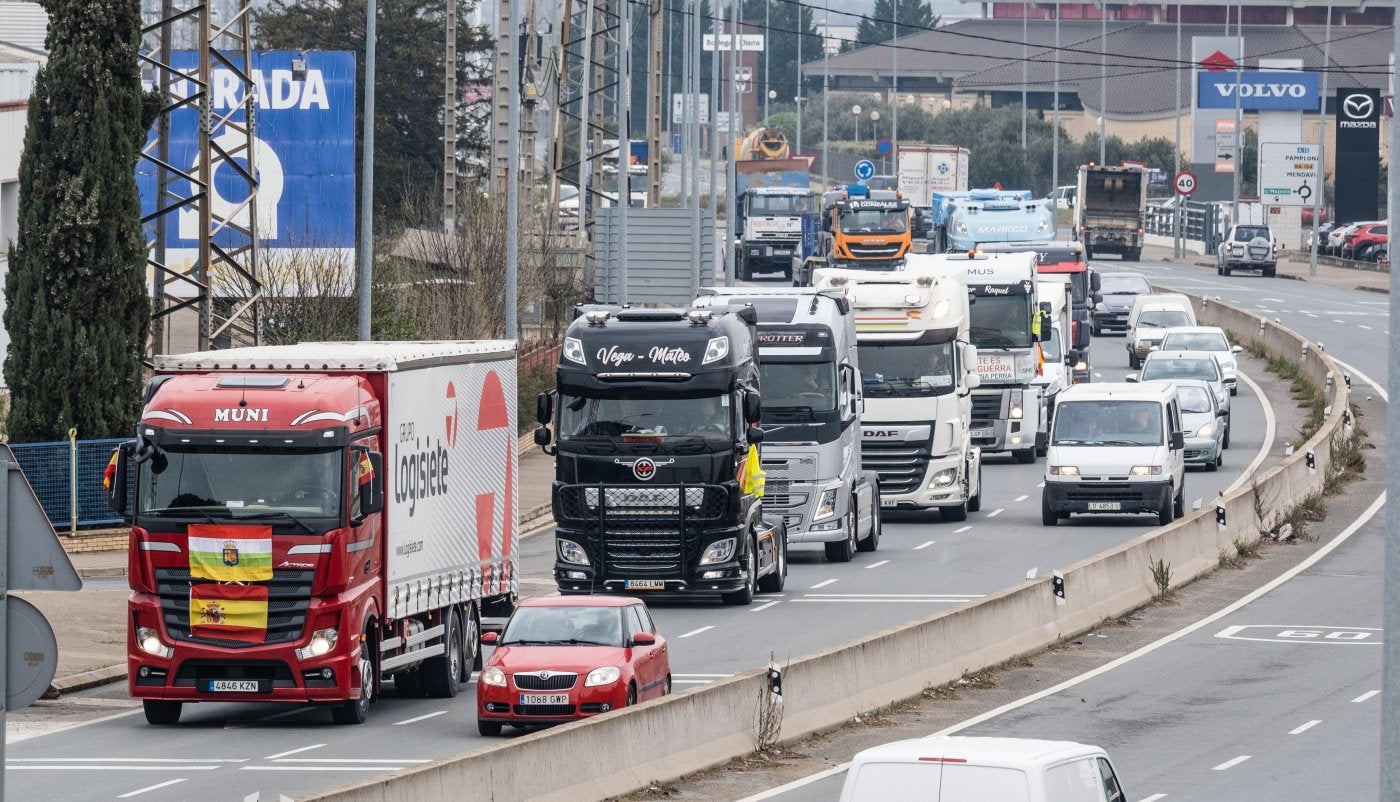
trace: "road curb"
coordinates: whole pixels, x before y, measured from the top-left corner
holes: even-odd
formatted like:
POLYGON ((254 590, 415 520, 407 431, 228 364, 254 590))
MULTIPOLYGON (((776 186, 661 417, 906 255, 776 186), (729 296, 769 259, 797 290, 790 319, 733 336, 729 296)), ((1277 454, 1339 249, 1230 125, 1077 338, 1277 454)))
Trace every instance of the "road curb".
POLYGON ((72 693, 125 680, 127 676, 127 666, 123 663, 76 674, 56 679, 51 683, 43 698, 48 699, 54 699, 66 693, 72 693))

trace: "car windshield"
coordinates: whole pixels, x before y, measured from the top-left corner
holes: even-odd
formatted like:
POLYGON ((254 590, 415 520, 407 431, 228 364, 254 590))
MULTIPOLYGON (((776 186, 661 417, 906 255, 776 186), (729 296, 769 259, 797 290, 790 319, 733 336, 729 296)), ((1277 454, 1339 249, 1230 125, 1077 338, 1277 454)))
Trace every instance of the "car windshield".
POLYGON ((499 646, 524 645, 588 645, 622 647, 622 613, 624 608, 618 607, 560 606, 519 607, 509 620, 498 642, 499 646))
POLYGON ((859 362, 866 396, 871 398, 884 397, 916 397, 948 394, 954 389, 954 374, 953 343, 919 344, 876 342, 858 342, 859 362))
POLYGON ((1163 328, 1190 325, 1191 321, 1184 312, 1177 310, 1153 310, 1141 313, 1138 319, 1138 326, 1149 326, 1163 328))
POLYGON ((715 448, 733 448, 735 427, 729 395, 713 395, 687 398, 679 397, 620 398, 583 396, 563 393, 559 400, 558 438, 561 445, 577 442, 606 442, 616 445, 631 443, 702 443, 715 448))
POLYGON ((1151 294, 1151 286, 1147 279, 1141 276, 1116 275, 1112 274, 1102 274, 1101 279, 1101 295, 1128 295, 1151 294))
POLYGON ((871 234, 901 234, 908 230, 908 212, 904 210, 867 210, 844 210, 840 216, 840 226, 842 231, 846 233, 871 234))
POLYGON ((341 449, 276 450, 202 446, 197 448, 157 448, 138 464, 139 515, 229 520, 254 518, 338 516, 346 484, 341 449))
POLYGON ((1053 443, 1058 446, 1136 446, 1161 445, 1163 441, 1161 405, 1151 401, 1121 401, 1102 400, 1059 402, 1055 410, 1053 443))
POLYGON ((1166 335, 1161 346, 1162 350, 1174 350, 1224 352, 1230 350, 1228 342, 1223 333, 1215 332, 1201 332, 1199 333, 1175 333, 1166 335))
POLYGON ((1213 410, 1211 404, 1212 396, 1204 387, 1192 385, 1178 385, 1178 393, 1181 403, 1182 411, 1188 413, 1209 413, 1213 410))
POLYGON ((1270 232, 1267 227, 1257 226, 1241 226, 1236 229, 1235 239, 1239 241, 1247 241, 1256 238, 1270 239, 1270 232))
POLYGON ((1153 359, 1150 355, 1143 365, 1140 376, 1140 381, 1190 379, 1199 379, 1211 382, 1221 381, 1218 367, 1214 359, 1153 359))

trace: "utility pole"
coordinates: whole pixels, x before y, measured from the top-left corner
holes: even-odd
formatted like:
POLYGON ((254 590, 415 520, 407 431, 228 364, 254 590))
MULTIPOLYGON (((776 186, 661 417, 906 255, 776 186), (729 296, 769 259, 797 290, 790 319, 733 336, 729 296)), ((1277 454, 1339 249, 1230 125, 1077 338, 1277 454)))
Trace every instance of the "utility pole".
POLYGON ((1100 7, 1101 11, 1101 80, 1099 129, 1100 137, 1099 161, 1101 165, 1106 163, 1106 23, 1108 12, 1107 2, 1103 2, 1100 7))
MULTIPOLYGON (((893 5, 894 11, 893 15, 892 62, 891 140, 897 147, 898 141, 898 107, 899 103, 898 94, 899 63, 898 58, 899 47, 897 43, 899 32, 898 15, 900 4, 896 1, 893 5)), ((897 155, 896 158, 896 168, 893 172, 897 174, 897 155)))
POLYGON ((535 0, 528 0, 528 6, 519 28, 525 39, 525 54, 523 64, 517 69, 524 69, 515 90, 519 97, 521 112, 520 128, 522 141, 520 145, 523 158, 521 186, 527 194, 534 192, 536 167, 535 158, 537 129, 535 115, 536 106, 539 95, 539 89, 536 79, 539 58, 538 47, 538 37, 535 28, 536 11, 535 0))
POLYGON ((824 28, 821 42, 823 58, 823 94, 822 99, 823 107, 822 134, 823 142, 822 157, 823 171, 823 187, 829 190, 831 184, 829 162, 829 106, 830 84, 829 55, 830 18, 829 6, 830 0, 824 0, 824 28))
POLYGON ((510 118, 511 98, 518 88, 518 84, 512 85, 511 80, 517 55, 515 31, 511 26, 513 0, 499 0, 498 7, 495 52, 493 64, 492 125, 492 184, 503 188, 507 179, 507 152, 510 146, 510 118))
MULTIPOLYGON (((1241 96, 1240 87, 1242 83, 1243 62, 1245 57, 1242 29, 1242 0, 1238 0, 1236 25, 1238 58, 1236 65, 1236 75, 1237 81, 1234 94, 1235 108, 1234 122, 1235 138, 1232 181, 1232 224, 1239 223, 1239 200, 1241 184, 1241 172, 1240 157, 1244 135, 1242 123, 1241 96)), ((1228 4, 1227 6, 1227 35, 1228 33, 1228 4)))
POLYGON ((1021 11, 1023 27, 1022 68, 1023 66, 1022 99, 1021 144, 1023 151, 1027 149, 1028 104, 1028 19, 1029 3, 1023 3, 1021 11))
POLYGON ((369 341, 372 337, 373 215, 375 86, 376 80, 376 40, 377 0, 367 0, 366 15, 365 76, 362 147, 359 266, 358 340, 369 341))
POLYGON ((1060 101, 1059 97, 1060 73, 1060 9, 1059 0, 1056 0, 1054 7, 1055 13, 1055 23, 1054 30, 1055 40, 1054 63, 1053 122, 1052 153, 1052 191, 1059 186, 1059 175, 1060 101))
POLYGON ((735 250, 732 244, 735 238, 736 222, 735 198, 737 149, 734 143, 736 138, 743 135, 742 117, 738 105, 738 83, 737 78, 739 67, 738 44, 740 35, 739 28, 741 0, 730 0, 731 19, 729 71, 727 75, 729 90, 729 109, 730 131, 726 139, 727 151, 726 222, 726 233, 724 247, 725 271, 725 286, 734 286, 736 269, 735 250))
POLYGON ((618 155, 617 254, 616 274, 618 278, 618 301, 625 306, 628 302, 628 219, 631 203, 631 174, 630 167, 632 62, 631 29, 632 10, 628 1, 618 3, 619 27, 619 44, 617 55, 620 77, 617 90, 618 140, 620 150, 618 155))
POLYGON ((664 0, 650 0, 649 65, 648 88, 648 119, 647 123, 648 149, 648 207, 655 208, 660 206, 662 173, 661 164, 661 136, 663 107, 663 54, 664 50, 663 21, 664 0))
POLYGON ((804 6, 799 3, 796 8, 798 34, 797 39, 797 56, 795 68, 796 72, 796 93, 794 97, 796 105, 796 153, 802 153, 803 147, 802 131, 803 107, 804 98, 803 93, 802 44, 805 37, 805 29, 802 22, 804 6))
POLYGON ((764 37, 764 47, 762 54, 764 64, 763 79, 764 102, 763 117, 766 122, 770 118, 769 99, 770 90, 769 75, 769 57, 772 40, 771 19, 771 3, 764 3, 765 12, 764 37))
MULTIPOLYGON (((1176 36, 1175 47, 1175 63, 1174 78, 1176 97, 1175 136, 1173 182, 1181 170, 1181 139, 1182 93, 1181 79, 1183 70, 1181 48, 1181 2, 1178 0, 1176 8, 1175 32, 1176 36)), ((1187 196, 1176 194, 1173 204, 1173 258, 1180 258, 1182 254, 1181 225, 1182 220, 1181 209, 1187 196)))
POLYGON ((457 0, 446 0, 445 19, 443 131, 443 233, 450 237, 455 232, 456 210, 456 149, 457 145, 456 128, 457 92, 456 72, 457 64, 456 36, 457 20, 457 0))
MULTIPOLYGON (((1318 250, 1321 244, 1317 233, 1321 225, 1320 213, 1323 205, 1325 191, 1326 131, 1327 116, 1326 107, 1328 95, 1328 80, 1330 73, 1330 56, 1332 5, 1330 0, 1327 4, 1327 17, 1325 33, 1318 121, 1318 153, 1314 194, 1312 223, 1313 229, 1312 244, 1309 250, 1309 275, 1314 278, 1317 274, 1317 262, 1318 250)), ((1389 180, 1391 202, 1394 203, 1394 190, 1396 183, 1394 179, 1389 180)), ((1392 219, 1395 215, 1395 206, 1391 205, 1389 215, 1392 219)), ((1391 137, 1392 146, 1390 153, 1397 153, 1393 146, 1395 139, 1391 137)), ((1394 120, 1390 124, 1394 129, 1394 120)))
MULTIPOLYGON (((519 62, 512 47, 507 70, 509 100, 507 107, 507 169, 505 173, 506 194, 505 315, 505 339, 518 340, 520 335, 517 317, 518 244, 520 193, 520 116, 521 112, 519 62)), ((505 0, 507 11, 505 37, 513 42, 519 29, 518 0, 505 0)))

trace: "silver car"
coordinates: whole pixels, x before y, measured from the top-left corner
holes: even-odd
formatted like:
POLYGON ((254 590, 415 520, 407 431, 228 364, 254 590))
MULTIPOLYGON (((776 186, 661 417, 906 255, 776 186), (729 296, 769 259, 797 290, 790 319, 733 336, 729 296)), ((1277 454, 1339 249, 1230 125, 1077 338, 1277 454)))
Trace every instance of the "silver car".
POLYGON ((1218 405, 1213 389, 1207 382, 1193 379, 1175 380, 1181 407, 1182 425, 1185 436, 1185 452, 1184 457, 1186 464, 1203 466, 1207 471, 1216 471, 1223 463, 1223 454, 1227 425, 1225 417, 1228 413, 1218 405))
POLYGON ((1229 448, 1231 423, 1230 410, 1230 395, 1224 384, 1218 361, 1213 353, 1204 351, 1157 351, 1150 352, 1143 362, 1140 373, 1126 376, 1128 382, 1164 381, 1176 383, 1182 380, 1192 379, 1204 381, 1211 389, 1218 407, 1224 410, 1223 420, 1222 448, 1229 448))
POLYGON ((1237 374, 1238 370, 1236 355, 1243 351, 1242 347, 1231 345, 1224 331, 1217 327, 1174 327, 1166 330, 1158 349, 1162 351, 1208 351, 1216 355, 1223 377, 1223 383, 1233 397, 1237 394, 1237 374))

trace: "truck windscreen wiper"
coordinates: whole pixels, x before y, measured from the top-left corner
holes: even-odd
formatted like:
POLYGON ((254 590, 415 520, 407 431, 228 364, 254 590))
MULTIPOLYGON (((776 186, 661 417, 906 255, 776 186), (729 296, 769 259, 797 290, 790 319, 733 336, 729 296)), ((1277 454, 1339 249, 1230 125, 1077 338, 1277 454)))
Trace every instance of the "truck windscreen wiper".
POLYGON ((301 527, 309 534, 318 534, 318 532, 296 516, 286 511, 266 511, 246 515, 232 516, 237 520, 266 519, 280 517, 284 517, 301 527))

